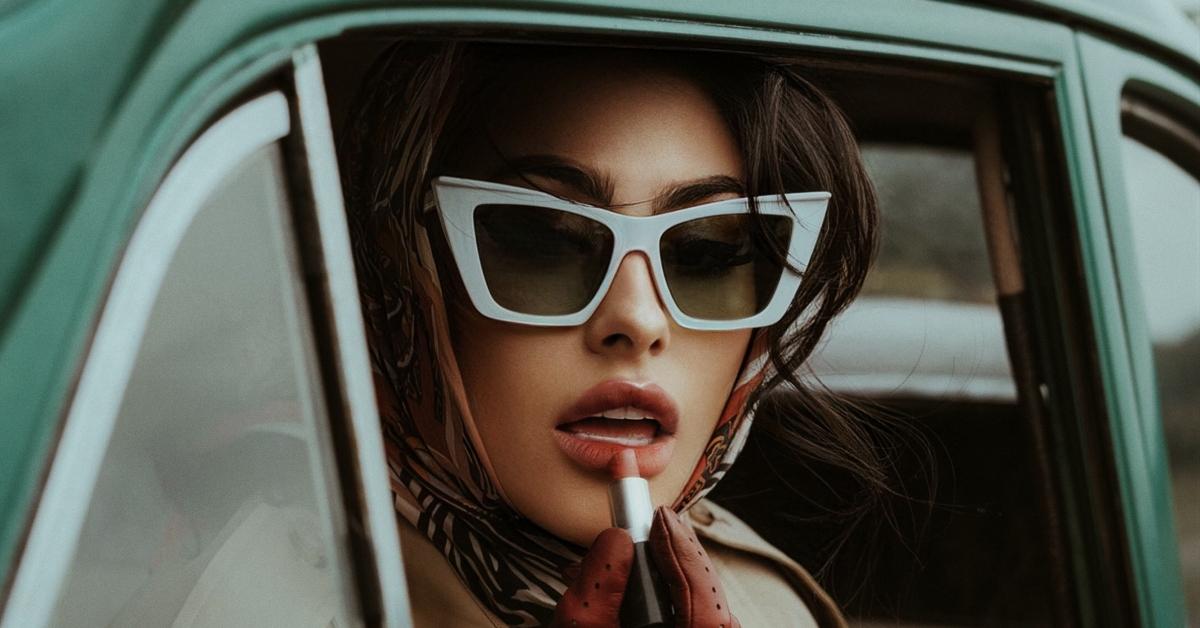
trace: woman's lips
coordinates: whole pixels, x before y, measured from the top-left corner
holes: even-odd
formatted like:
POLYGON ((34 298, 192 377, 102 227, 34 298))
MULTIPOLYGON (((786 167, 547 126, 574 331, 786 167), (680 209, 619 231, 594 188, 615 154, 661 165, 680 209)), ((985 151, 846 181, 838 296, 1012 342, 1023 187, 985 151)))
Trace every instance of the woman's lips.
POLYGON ((612 380, 600 384, 586 391, 557 422, 554 436, 558 445, 572 461, 588 469, 605 471, 614 456, 624 449, 634 450, 642 477, 652 477, 664 470, 669 463, 675 444, 674 434, 678 425, 678 411, 675 403, 665 391, 653 384, 636 384, 628 381, 612 380))
MULTIPOLYGON (((593 387, 584 392, 576 402, 556 421, 557 426, 591 417, 595 417, 612 410, 630 408, 642 411, 645 415, 658 421, 664 433, 674 434, 678 425, 678 411, 675 402, 663 389, 655 384, 639 384, 623 380, 609 380, 593 387)), ((627 411, 624 416, 630 416, 627 411)))
POLYGON ((565 431, 578 438, 595 441, 612 443, 629 447, 637 447, 651 444, 659 431, 659 424, 652 419, 640 420, 626 420, 595 418, 587 418, 560 426, 559 429, 565 431))
POLYGON ((606 471, 612 458, 624 449, 631 449, 636 455, 638 467, 643 478, 651 478, 665 470, 671 460, 676 440, 673 435, 658 435, 651 443, 636 447, 604 441, 584 439, 563 430, 554 430, 553 434, 556 442, 566 455, 575 463, 590 470, 606 471))

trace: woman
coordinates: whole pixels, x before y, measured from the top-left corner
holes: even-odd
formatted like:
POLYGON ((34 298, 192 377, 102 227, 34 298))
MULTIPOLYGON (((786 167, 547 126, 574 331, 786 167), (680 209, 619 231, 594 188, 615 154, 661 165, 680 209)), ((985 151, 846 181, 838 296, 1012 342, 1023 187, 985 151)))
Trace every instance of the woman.
MULTIPOLYGON (((344 176, 410 587, 418 625, 613 625, 625 585, 632 545, 627 533, 611 528, 606 463, 611 453, 632 448, 658 510, 650 543, 682 625, 840 625, 838 610, 805 572, 730 514, 702 499, 733 462, 747 435, 758 397, 790 380, 829 322, 858 292, 874 246, 875 200, 847 125, 833 104, 783 62, 720 54, 449 43, 396 46, 371 71, 347 120, 342 150, 344 176), (722 214, 714 220, 658 228, 622 217, 681 216, 698 205, 722 214), (829 202, 797 195, 790 211, 779 194, 830 192, 829 202), (654 240, 645 248, 619 248, 639 236, 654 240), (630 231, 616 242, 610 229, 630 231)), ((815 396, 800 424, 821 412, 815 396)), ((857 438, 854 426, 824 421, 857 438)))

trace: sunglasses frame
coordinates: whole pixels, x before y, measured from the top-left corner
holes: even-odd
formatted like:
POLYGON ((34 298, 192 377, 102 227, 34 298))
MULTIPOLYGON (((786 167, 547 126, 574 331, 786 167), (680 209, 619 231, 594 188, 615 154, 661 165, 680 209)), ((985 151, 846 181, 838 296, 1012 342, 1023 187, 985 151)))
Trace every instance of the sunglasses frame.
MULTIPOLYGON (((802 275, 785 266, 771 300, 761 312, 741 319, 715 320, 690 317, 675 303, 664 273, 658 245, 662 236, 670 228, 687 221, 714 216, 751 213, 746 198, 723 200, 649 216, 629 216, 611 210, 570 201, 537 190, 485 181, 443 176, 432 180, 432 197, 426 207, 427 211, 436 209, 468 295, 477 311, 484 316, 499 321, 537 326, 573 326, 582 324, 590 318, 606 295, 624 258, 632 252, 641 252, 647 256, 658 295, 672 317, 681 327, 699 330, 729 330, 770 326, 779 320, 786 311, 802 279, 802 275), (526 205, 562 211, 586 217, 604 225, 613 235, 613 252, 603 279, 589 303, 577 312, 560 315, 527 314, 508 309, 496 302, 487 285, 476 243, 474 212, 478 206, 491 204, 526 205)), ((816 244, 831 194, 826 191, 757 196, 758 214, 791 217, 794 223, 788 248, 789 259, 796 268, 806 268, 816 244)))

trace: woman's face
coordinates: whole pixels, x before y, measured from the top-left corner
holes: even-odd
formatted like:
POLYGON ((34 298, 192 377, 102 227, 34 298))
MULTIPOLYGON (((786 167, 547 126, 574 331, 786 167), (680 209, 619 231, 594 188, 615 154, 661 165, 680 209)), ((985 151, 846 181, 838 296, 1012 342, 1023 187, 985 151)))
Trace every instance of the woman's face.
MULTIPOLYGON (((519 512, 556 535, 585 546, 610 523, 607 488, 612 478, 602 467, 610 452, 632 445, 649 480, 654 504, 669 504, 680 494, 714 429, 744 357, 752 331, 696 331, 678 327, 664 307, 644 254, 631 253, 621 261, 614 281, 593 316, 583 325, 565 328, 532 327, 498 322, 479 316, 468 303, 452 305, 451 323, 456 355, 480 437, 503 490, 519 512), (661 422, 626 420, 620 411, 573 423, 583 406, 598 398, 610 405, 634 398, 632 415, 669 414, 669 407, 642 408, 666 401, 679 417, 672 435, 661 422)), ((736 141, 711 99, 693 82, 670 70, 638 65, 633 55, 613 54, 545 66, 535 75, 513 77, 488 117, 488 130, 464 142, 453 168, 455 174, 542 189, 571 199, 631 215, 646 215, 740 195, 743 167, 736 141)), ((600 415, 594 404, 584 414, 600 415)))

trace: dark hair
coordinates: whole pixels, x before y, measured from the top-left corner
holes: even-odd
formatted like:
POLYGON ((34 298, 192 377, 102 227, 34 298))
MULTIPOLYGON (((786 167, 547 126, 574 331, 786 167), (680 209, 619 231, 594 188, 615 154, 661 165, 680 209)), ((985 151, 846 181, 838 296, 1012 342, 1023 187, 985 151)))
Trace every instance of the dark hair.
MULTIPOLYGON (((824 227, 798 294, 782 320, 767 330, 773 372, 749 400, 751 405, 783 386, 789 394, 771 396, 772 411, 755 429, 768 431, 794 455, 849 474, 860 485, 849 518, 859 518, 884 505, 892 490, 888 464, 868 425, 811 378, 799 375, 828 325, 858 294, 876 250, 878 217, 874 190, 865 171, 853 132, 835 102, 802 76, 797 62, 786 59, 727 53, 625 49, 619 54, 636 55, 639 62, 668 67, 692 79, 710 94, 738 141, 745 166, 747 196, 815 190, 832 192, 824 227)), ((363 90, 348 114, 341 158, 351 220, 360 236, 382 230, 409 229, 431 178, 445 169, 448 157, 505 77, 548 60, 587 54, 612 54, 611 49, 553 47, 540 45, 440 42, 401 43, 386 51, 369 73, 363 90)))

